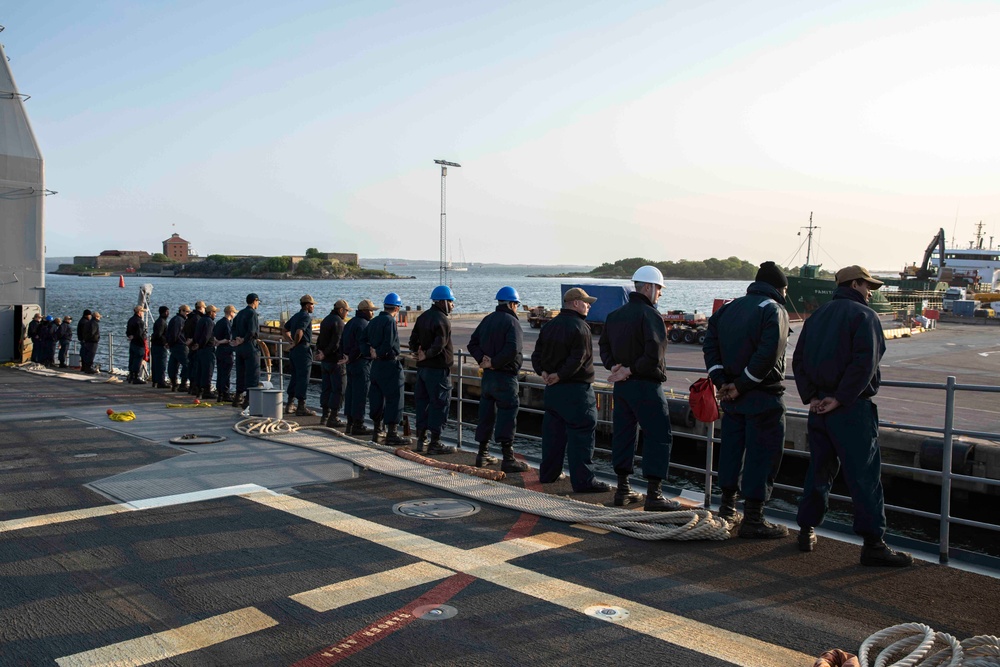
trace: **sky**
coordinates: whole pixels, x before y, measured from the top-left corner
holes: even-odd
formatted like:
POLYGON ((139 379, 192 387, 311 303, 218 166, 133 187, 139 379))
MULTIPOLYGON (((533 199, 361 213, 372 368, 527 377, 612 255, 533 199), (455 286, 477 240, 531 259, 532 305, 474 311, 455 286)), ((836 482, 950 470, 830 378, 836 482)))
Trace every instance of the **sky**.
POLYGON ((45 160, 46 187, 59 193, 45 200, 47 255, 95 254, 105 249, 160 250, 162 240, 177 232, 200 254, 301 254, 309 247, 368 256, 437 260, 440 250, 441 174, 435 158, 461 163, 447 175, 447 253, 453 261, 592 265, 638 256, 657 261, 733 256, 794 266, 806 259, 800 232, 812 215, 818 230, 812 260, 832 269, 857 262, 873 269, 896 269, 918 260, 940 227, 962 247, 972 240, 978 221, 1000 246, 1000 135, 995 118, 1000 107, 1000 2, 569 1, 345 1, 33 0, 0 8, 1 39, 45 160))

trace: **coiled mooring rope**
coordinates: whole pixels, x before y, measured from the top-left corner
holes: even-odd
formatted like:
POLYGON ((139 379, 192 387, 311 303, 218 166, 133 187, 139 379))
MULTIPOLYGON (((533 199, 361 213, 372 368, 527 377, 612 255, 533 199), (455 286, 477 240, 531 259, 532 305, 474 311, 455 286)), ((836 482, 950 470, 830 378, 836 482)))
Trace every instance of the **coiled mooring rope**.
POLYGON ((465 475, 449 474, 395 457, 389 459, 375 455, 375 451, 393 454, 394 448, 356 439, 325 427, 298 427, 296 423, 264 418, 250 418, 236 423, 233 428, 239 433, 255 437, 292 436, 277 441, 318 451, 328 451, 326 445, 300 441, 306 437, 305 430, 329 431, 336 434, 345 447, 353 450, 338 449, 335 455, 377 472, 405 479, 498 506, 569 523, 584 524, 643 540, 724 540, 730 537, 728 523, 703 508, 670 512, 643 512, 602 506, 534 491, 465 475))
POLYGON ((923 623, 905 623, 881 630, 867 638, 862 644, 858 657, 861 667, 973 667, 1000 666, 1000 638, 990 635, 980 635, 960 642, 949 633, 937 632, 923 623), (883 646, 872 664, 868 656, 883 646))

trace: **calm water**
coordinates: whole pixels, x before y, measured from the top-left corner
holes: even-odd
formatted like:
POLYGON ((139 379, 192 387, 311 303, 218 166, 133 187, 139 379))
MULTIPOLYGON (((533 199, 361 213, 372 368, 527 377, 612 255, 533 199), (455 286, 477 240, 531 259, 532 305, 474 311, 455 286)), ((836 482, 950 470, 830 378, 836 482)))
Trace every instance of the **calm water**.
MULTIPOLYGON (((257 292, 263 300, 260 308, 261 320, 278 319, 282 311, 296 312, 300 296, 309 293, 317 301, 316 316, 325 316, 336 300, 344 298, 354 307, 365 297, 380 305, 387 292, 398 292, 405 306, 428 308, 430 291, 438 284, 438 269, 401 266, 392 268, 397 273, 415 276, 405 280, 282 280, 170 278, 125 276, 126 288, 119 288, 117 275, 106 277, 87 277, 52 275, 46 277, 48 314, 55 316, 71 315, 77 323, 83 309, 98 310, 102 315, 102 330, 122 334, 138 298, 140 286, 147 283, 153 286, 150 304, 154 317, 160 305, 169 305, 172 315, 183 302, 191 306, 199 299, 222 308, 229 303, 243 309, 247 292, 257 292)), ((450 283, 456 295, 457 312, 489 312, 495 307, 495 295, 500 286, 511 285, 517 289, 524 305, 557 307, 560 300, 560 285, 575 280, 555 277, 526 277, 530 274, 566 272, 566 267, 505 266, 480 268, 450 275, 450 283)), ((744 294, 749 281, 669 281, 658 305, 662 311, 677 309, 710 312, 714 298, 730 298, 744 294)), ((629 281, 580 279, 576 282, 628 285, 629 281)))

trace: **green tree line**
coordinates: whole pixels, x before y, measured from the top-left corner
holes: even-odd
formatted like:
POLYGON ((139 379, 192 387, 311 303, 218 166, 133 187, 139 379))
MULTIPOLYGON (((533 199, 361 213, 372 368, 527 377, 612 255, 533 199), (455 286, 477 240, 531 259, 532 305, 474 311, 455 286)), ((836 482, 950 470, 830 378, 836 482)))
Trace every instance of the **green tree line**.
MULTIPOLYGON (((591 271, 589 275, 596 277, 630 277, 640 266, 651 265, 657 267, 663 274, 665 278, 688 279, 753 280, 760 265, 735 257, 724 259, 711 258, 703 260, 653 261, 640 257, 621 259, 612 263, 605 263, 591 271)), ((782 267, 786 274, 790 273, 789 269, 782 267)))

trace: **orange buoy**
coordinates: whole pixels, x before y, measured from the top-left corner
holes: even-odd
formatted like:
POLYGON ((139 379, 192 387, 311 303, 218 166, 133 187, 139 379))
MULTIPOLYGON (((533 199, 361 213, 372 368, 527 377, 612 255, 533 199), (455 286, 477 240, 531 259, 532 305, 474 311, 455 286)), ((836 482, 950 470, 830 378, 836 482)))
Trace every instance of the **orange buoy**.
POLYGON ((124 279, 123 275, 120 275, 119 278, 119 287, 124 289, 125 285, 124 279))

